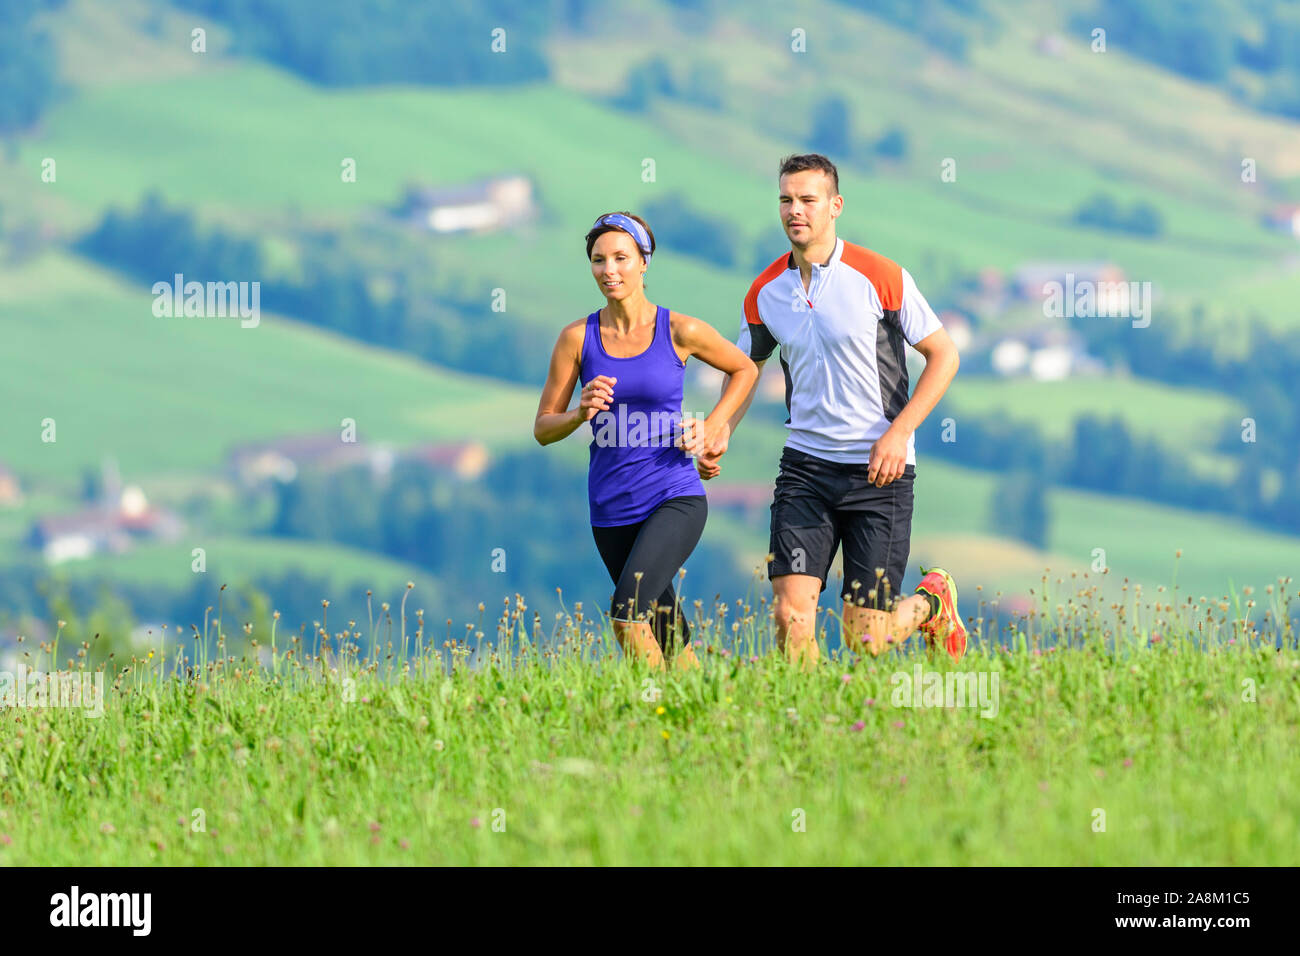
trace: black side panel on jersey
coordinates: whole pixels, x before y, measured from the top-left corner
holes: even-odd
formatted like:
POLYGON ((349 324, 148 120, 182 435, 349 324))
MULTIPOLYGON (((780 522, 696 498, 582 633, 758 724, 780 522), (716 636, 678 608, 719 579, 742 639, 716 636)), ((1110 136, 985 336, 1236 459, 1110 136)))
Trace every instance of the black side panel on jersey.
POLYGON ((750 322, 747 327, 750 334, 750 344, 749 357, 756 362, 768 360, 778 344, 774 337, 764 324, 750 322))
POLYGON ((885 417, 891 424, 907 403, 909 396, 909 386, 904 343, 898 310, 885 310, 877 328, 876 360, 882 404, 885 417))
POLYGON ((791 420, 791 401, 793 385, 788 364, 782 355, 780 361, 784 377, 785 385, 785 401, 787 408, 788 415, 785 424, 790 424, 791 420))

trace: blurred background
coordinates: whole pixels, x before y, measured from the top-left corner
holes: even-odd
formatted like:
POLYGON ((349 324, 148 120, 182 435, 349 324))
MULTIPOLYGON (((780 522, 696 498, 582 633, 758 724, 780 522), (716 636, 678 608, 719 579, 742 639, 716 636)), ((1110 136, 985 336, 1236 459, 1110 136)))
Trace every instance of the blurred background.
MULTIPOLYGON (((1300 353, 1300 9, 1280 1, 1083 0, 1050 5, 1015 0, 518 2, 471 0, 2 0, 0 33, 0 664, 65 621, 64 637, 127 653, 164 624, 187 631, 212 607, 264 637, 274 609, 292 632, 328 613, 332 628, 404 596, 434 634, 484 630, 518 593, 549 627, 560 607, 607 605, 611 588, 588 530, 585 441, 538 448, 530 431, 553 342, 562 326, 603 304, 583 256, 583 235, 598 213, 627 208, 647 217, 660 242, 647 287, 652 300, 703 318, 734 340, 748 283, 787 247, 777 217, 777 162, 787 152, 821 150, 838 162, 846 204, 839 235, 900 261, 911 272, 963 353, 956 383, 920 432, 909 589, 919 563, 943 563, 957 575, 967 615, 985 598, 1013 611, 1087 580, 1118 601, 1163 587, 1213 599, 1293 573, 1300 547, 1300 420, 1295 401, 1300 353), (1148 325, 1109 314, 1049 316, 1042 288, 1052 282, 1127 283, 1150 292, 1148 325), (258 319, 172 312, 174 282, 258 284, 258 319)), ((710 523, 685 579, 686 601, 757 601, 785 414, 779 366, 772 362, 710 493, 710 523)), ((690 362, 687 410, 707 412, 717 395, 718 378, 690 362)))

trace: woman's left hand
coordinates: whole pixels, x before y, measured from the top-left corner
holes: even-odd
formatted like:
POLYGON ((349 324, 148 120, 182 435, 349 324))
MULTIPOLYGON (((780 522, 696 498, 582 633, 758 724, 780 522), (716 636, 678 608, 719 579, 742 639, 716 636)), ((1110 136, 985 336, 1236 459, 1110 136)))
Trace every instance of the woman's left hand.
POLYGON ((681 420, 682 433, 677 442, 677 446, 689 455, 694 456, 707 453, 711 450, 718 430, 707 421, 692 417, 686 417, 681 420))

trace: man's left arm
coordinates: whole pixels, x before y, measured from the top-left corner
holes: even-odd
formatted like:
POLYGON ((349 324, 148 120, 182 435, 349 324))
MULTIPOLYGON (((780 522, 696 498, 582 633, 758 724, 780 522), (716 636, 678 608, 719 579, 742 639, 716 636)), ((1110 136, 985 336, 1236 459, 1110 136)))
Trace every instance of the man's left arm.
POLYGON ((884 434, 873 444, 867 480, 879 487, 888 484, 902 475, 906 465, 908 440, 942 398, 957 372, 959 359, 956 347, 907 272, 903 270, 903 294, 899 317, 904 336, 908 343, 925 357, 926 363, 911 397, 884 434))

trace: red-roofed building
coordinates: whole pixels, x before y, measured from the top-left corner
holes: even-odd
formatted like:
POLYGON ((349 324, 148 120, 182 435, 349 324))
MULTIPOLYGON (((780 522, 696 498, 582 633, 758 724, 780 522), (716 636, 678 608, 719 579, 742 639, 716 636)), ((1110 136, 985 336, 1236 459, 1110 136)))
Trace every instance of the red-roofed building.
POLYGON ((118 506, 98 506, 63 515, 51 515, 39 518, 32 524, 26 539, 29 546, 40 549, 47 563, 57 564, 67 560, 82 559, 103 553, 124 553, 138 540, 177 540, 184 526, 179 517, 169 510, 149 505, 139 487, 128 486, 122 493, 118 506))

